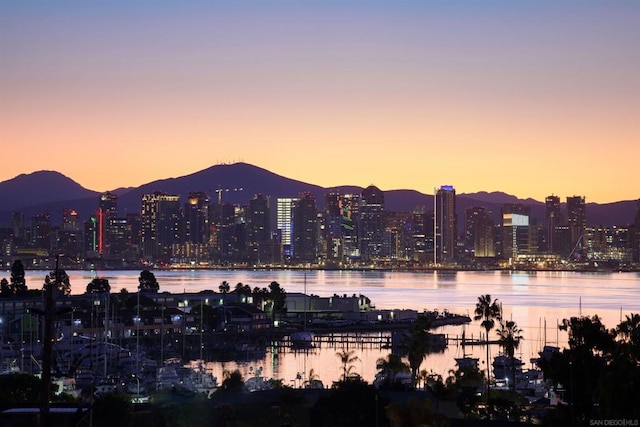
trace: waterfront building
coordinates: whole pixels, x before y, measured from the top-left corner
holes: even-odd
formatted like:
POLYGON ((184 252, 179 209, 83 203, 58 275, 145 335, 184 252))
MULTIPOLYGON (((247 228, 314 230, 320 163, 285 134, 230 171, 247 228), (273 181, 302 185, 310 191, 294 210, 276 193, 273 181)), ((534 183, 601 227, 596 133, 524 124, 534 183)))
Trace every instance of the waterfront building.
POLYGON ((249 258, 251 262, 261 264, 272 262, 273 258, 273 246, 272 242, 270 216, 269 199, 260 194, 256 194, 249 202, 247 213, 247 224, 249 252, 249 258))
POLYGON ((515 263, 520 256, 527 255, 534 253, 537 248, 535 244, 535 229, 532 225, 530 214, 530 207, 522 204, 504 204, 501 209, 502 223, 502 258, 509 261, 510 264, 515 263))
POLYGON ((564 220, 560 203, 560 198, 555 195, 550 195, 545 198, 544 238, 543 243, 540 249, 551 253, 561 253, 561 240, 559 236, 558 227, 564 224, 564 220))
POLYGON ((474 258, 491 258, 495 256, 494 222, 489 211, 484 207, 473 207, 465 210, 465 250, 470 253, 474 258))
POLYGON ((302 193, 298 199, 293 203, 291 213, 292 233, 291 237, 293 249, 292 254, 292 259, 298 263, 316 263, 318 260, 318 239, 319 235, 318 220, 318 212, 315 197, 310 193, 302 193))
POLYGON ((582 252, 583 246, 583 241, 586 225, 586 207, 585 198, 582 196, 574 196, 568 197, 566 205, 567 209, 567 223, 569 230, 569 237, 572 250, 570 254, 574 259, 578 259, 584 256, 582 252))
POLYGON ((382 257, 383 253, 383 243, 384 221, 385 210, 384 203, 384 196, 383 191, 372 185, 362 191, 360 199, 358 218, 358 245, 360 256, 363 261, 370 261, 382 257))
POLYGON ((179 200, 179 196, 158 192, 151 194, 146 194, 142 196, 142 208, 141 213, 142 223, 141 238, 143 254, 147 259, 168 261, 172 256, 172 246, 180 242, 180 224, 181 220, 179 200))
POLYGON ((97 252, 101 255, 110 253, 111 239, 109 223, 111 219, 116 218, 118 213, 117 207, 118 205, 118 196, 110 192, 106 192, 99 195, 98 209, 96 213, 97 221, 97 252))
POLYGON ((434 235, 434 222, 433 218, 434 214, 433 210, 429 210, 424 206, 418 206, 413 211, 410 225, 411 227, 411 260, 422 263, 433 261, 434 235))
POLYGON ((439 264, 445 264, 455 262, 456 257, 457 239, 456 193, 454 187, 450 185, 444 185, 436 190, 435 199, 435 249, 434 263, 439 264))
POLYGON ((292 207, 297 198, 278 198, 276 202, 277 204, 277 211, 276 226, 280 236, 282 259, 285 261, 291 259, 292 253, 292 207))
POLYGON ((47 251, 51 248, 52 231, 51 218, 49 212, 38 214, 31 219, 31 243, 33 247, 47 251))

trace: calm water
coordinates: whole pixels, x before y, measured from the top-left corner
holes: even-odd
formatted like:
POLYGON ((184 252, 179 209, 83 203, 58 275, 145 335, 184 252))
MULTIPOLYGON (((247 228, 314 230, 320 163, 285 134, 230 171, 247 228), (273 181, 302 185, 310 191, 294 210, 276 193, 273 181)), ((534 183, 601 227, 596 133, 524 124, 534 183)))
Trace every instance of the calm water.
MULTIPOLYGON (((447 309, 451 312, 472 315, 478 296, 487 293, 502 302, 504 318, 514 320, 522 330, 525 338, 517 354, 527 363, 545 344, 566 344, 566 333, 557 330, 556 323, 571 316, 599 314, 608 328, 614 328, 626 314, 640 312, 640 273, 511 272, 363 272, 341 271, 212 271, 154 271, 162 292, 196 292, 206 289, 218 290, 218 285, 223 281, 229 282, 232 288, 239 282, 255 287, 266 287, 272 281, 277 281, 287 292, 303 292, 306 278, 307 293, 323 296, 338 294, 365 294, 379 309, 447 309)), ((302 353, 295 353, 288 350, 278 354, 268 351, 263 360, 208 364, 220 379, 224 370, 240 369, 247 378, 256 369, 263 368, 263 376, 283 379, 285 383, 293 385, 297 374, 314 370, 326 385, 340 377, 341 365, 335 353, 342 348, 321 348, 302 353)), ((109 271, 103 272, 69 271, 73 294, 82 293, 94 276, 107 277, 114 293, 123 288, 135 293, 139 275, 139 271, 109 271)), ((429 355, 421 368, 431 370, 446 377, 448 370, 455 366, 454 358, 463 356, 462 349, 452 342, 444 354, 429 355)), ((388 350, 356 349, 360 360, 354 364, 354 370, 371 383, 376 372, 375 363, 378 358, 388 356, 388 350)), ((33 288, 40 287, 46 272, 28 271, 27 286, 33 288)), ((481 331, 478 321, 466 326, 466 336, 477 338, 481 331)), ((485 360, 485 351, 482 346, 467 347, 467 353, 485 360)), ((462 327, 443 327, 436 332, 460 336, 462 327)), ((491 346, 492 356, 498 353, 498 347, 491 346)), ((495 338, 495 330, 489 336, 495 338)))

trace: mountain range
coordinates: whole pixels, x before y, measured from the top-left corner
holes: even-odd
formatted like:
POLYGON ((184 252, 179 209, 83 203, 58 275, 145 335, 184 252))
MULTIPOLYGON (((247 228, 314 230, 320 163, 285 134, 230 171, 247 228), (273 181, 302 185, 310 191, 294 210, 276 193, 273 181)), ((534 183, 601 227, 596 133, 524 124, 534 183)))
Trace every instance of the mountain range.
MULTIPOLYGON (((218 165, 181 177, 158 180, 136 187, 115 189, 111 192, 118 195, 119 214, 123 216, 128 212, 140 212, 142 195, 160 191, 181 196, 184 202, 189 192, 198 191, 206 192, 214 200, 220 198, 223 202, 245 204, 257 193, 273 199, 284 197, 296 197, 302 192, 309 192, 315 195, 319 208, 323 207, 324 195, 331 191, 337 191, 342 194, 359 194, 363 188, 358 186, 346 185, 328 188, 287 178, 256 166, 244 163, 218 165)), ((63 208, 71 208, 77 211, 84 221, 97 209, 100 192, 89 190, 59 172, 51 171, 39 171, 28 174, 22 174, 14 178, 0 183, 0 226, 9 226, 12 212, 20 211, 24 213, 26 223, 36 214, 49 212, 54 225, 60 223, 63 208)), ((476 206, 484 206, 492 212, 495 220, 499 219, 501 205, 505 203, 522 203, 530 206, 532 217, 541 223, 544 216, 544 203, 531 199, 519 199, 515 196, 500 192, 479 192, 457 195, 456 204, 459 221, 463 220, 465 209, 476 206)), ((587 224, 610 226, 626 226, 633 223, 638 205, 637 199, 603 204, 587 203, 587 224)), ((420 205, 430 209, 433 205, 433 195, 421 193, 414 190, 402 189, 385 191, 385 208, 390 211, 411 211, 420 205)))

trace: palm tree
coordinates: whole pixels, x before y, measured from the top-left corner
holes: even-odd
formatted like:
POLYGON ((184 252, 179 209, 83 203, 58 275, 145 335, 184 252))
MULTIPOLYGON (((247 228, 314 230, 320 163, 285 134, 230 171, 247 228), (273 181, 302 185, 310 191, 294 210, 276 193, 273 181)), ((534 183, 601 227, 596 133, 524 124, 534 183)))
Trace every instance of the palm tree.
POLYGON ((524 339, 521 335, 522 331, 513 320, 505 321, 500 323, 500 328, 497 332, 499 339, 499 343, 505 354, 511 359, 512 381, 511 387, 515 390, 515 352, 519 347, 520 341, 524 339))
POLYGON ((404 345, 412 375, 412 381, 414 386, 417 386, 418 380, 418 371, 424 359, 431 349, 431 345, 430 336, 428 330, 431 329, 431 320, 425 316, 419 316, 414 326, 405 340, 403 345, 404 345))
POLYGON ((353 363, 360 360, 358 356, 355 354, 355 350, 343 350, 335 353, 340 360, 343 367, 343 381, 345 381, 353 368, 354 368, 353 363))
POLYGON ((225 304, 226 294, 230 292, 230 286, 228 282, 226 281, 222 281, 218 288, 220 289, 218 290, 222 293, 223 297, 223 305, 225 304))
POLYGON ((405 373, 409 373, 410 369, 408 365, 402 361, 402 359, 399 355, 391 353, 385 358, 379 358, 376 363, 376 367, 382 372, 385 386, 390 386, 395 383, 400 378, 397 378, 398 374, 405 373))
POLYGON ((496 320, 501 321, 501 310, 497 299, 493 300, 489 294, 479 296, 475 309, 474 316, 474 320, 482 320, 481 326, 486 330, 486 349, 487 383, 487 403, 489 403, 490 391, 490 375, 489 352, 489 331, 494 328, 496 320))
POLYGON ((225 307, 226 299, 226 295, 230 290, 230 286, 228 282, 223 280, 219 286, 219 290, 222 294, 223 295, 222 304, 222 326, 224 330, 226 327, 226 312, 225 307))

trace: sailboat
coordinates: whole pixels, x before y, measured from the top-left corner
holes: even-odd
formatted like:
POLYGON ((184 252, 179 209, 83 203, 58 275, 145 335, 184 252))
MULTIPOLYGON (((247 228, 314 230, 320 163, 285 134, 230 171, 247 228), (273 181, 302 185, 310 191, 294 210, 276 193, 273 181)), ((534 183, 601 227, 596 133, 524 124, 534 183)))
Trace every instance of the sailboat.
POLYGON ((303 330, 292 333, 290 337, 291 343, 294 348, 308 348, 313 346, 314 334, 306 329, 307 327, 307 310, 308 300, 307 289, 306 272, 304 278, 304 305, 303 310, 304 314, 303 321, 303 330))

